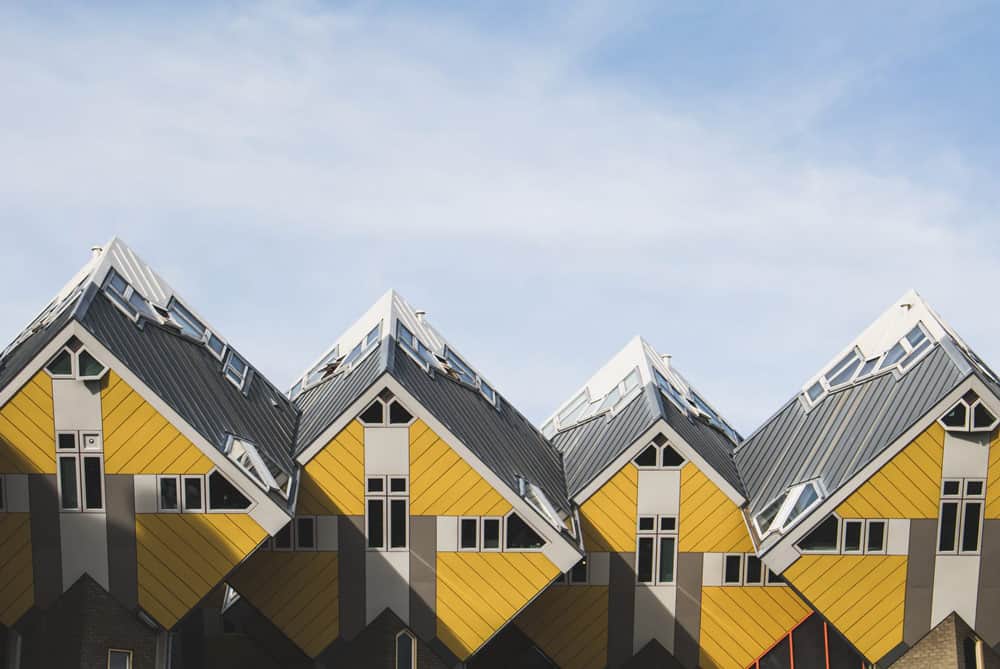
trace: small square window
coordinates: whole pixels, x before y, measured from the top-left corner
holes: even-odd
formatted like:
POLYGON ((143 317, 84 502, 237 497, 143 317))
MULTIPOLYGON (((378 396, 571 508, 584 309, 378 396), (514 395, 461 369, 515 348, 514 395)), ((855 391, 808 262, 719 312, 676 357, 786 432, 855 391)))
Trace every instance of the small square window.
POLYGON ((970 481, 966 481, 966 496, 978 497, 983 495, 984 485, 983 481, 972 480, 970 481))
POLYGON ((460 539, 459 546, 461 550, 476 550, 478 547, 478 519, 474 518, 462 518, 460 521, 460 539))
POLYGON ((57 446, 58 450, 76 450, 77 436, 75 432, 66 432, 57 434, 57 446))
POLYGON ((675 531, 677 526, 676 524, 677 522, 676 517, 672 517, 662 516, 660 519, 660 531, 664 531, 669 532, 675 531))
POLYGON ((406 478, 398 477, 392 477, 389 481, 390 486, 388 491, 391 493, 407 493, 407 482, 406 478))
POLYGON ((638 531, 654 531, 656 526, 655 524, 656 520, 654 516, 640 516, 638 520, 638 531))
POLYGON ((586 584, 588 581, 588 570, 587 559, 583 558, 573 567, 569 573, 569 582, 575 584, 586 584))
POLYGON ((952 496, 959 495, 961 488, 960 481, 956 480, 944 480, 942 494, 945 496, 952 496))
POLYGON ((374 477, 372 478, 368 478, 367 483, 367 491, 370 493, 377 493, 384 492, 384 488, 385 484, 384 479, 380 477, 374 477))

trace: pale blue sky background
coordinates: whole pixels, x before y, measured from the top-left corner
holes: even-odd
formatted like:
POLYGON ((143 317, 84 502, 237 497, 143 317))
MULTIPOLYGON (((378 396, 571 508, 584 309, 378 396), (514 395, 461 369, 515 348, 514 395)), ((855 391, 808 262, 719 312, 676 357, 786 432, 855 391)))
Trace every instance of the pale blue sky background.
POLYGON ((1000 364, 997 309, 1000 140, 1000 4, 912 1, 893 3, 707 3, 701 2, 463 3, 170 3, 171 9, 137 11, 125 2, 70 9, 54 2, 0 7, 0 219, 5 241, 0 273, 0 338, 10 340, 88 257, 88 247, 119 233, 276 383, 284 387, 384 290, 394 286, 429 318, 530 417, 540 421, 632 336, 640 332, 662 351, 744 432, 752 430, 907 288, 914 287, 988 360, 1000 364))

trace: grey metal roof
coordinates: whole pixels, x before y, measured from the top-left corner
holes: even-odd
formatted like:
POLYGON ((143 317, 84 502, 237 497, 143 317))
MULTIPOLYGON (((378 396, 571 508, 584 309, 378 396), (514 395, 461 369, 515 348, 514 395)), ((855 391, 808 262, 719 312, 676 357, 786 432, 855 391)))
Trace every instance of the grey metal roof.
MULTIPOLYGON (((110 303, 101 293, 92 299, 79 319, 82 325, 166 403, 216 448, 223 450, 230 434, 249 440, 293 476, 296 471, 292 456, 298 413, 293 403, 255 369, 244 392, 231 383, 222 374, 222 363, 203 346, 151 321, 143 320, 140 327, 110 303)), ((274 500, 289 508, 295 497, 294 489, 287 500, 272 494, 274 500)))
POLYGON ((612 415, 597 416, 558 433, 551 439, 556 447, 563 453, 570 496, 577 494, 613 462, 660 418, 673 428, 684 441, 703 458, 709 465, 738 491, 743 492, 743 487, 732 455, 735 445, 723 433, 699 419, 685 415, 673 403, 666 399, 654 384, 647 384, 640 393, 624 408, 612 415))
POLYGON ((26 365, 48 345, 56 334, 72 320, 76 305, 72 303, 50 323, 36 332, 30 335, 0 361, 0 390, 6 387, 23 369, 26 365))
POLYGON ((655 407, 655 401, 649 394, 658 392, 648 385, 623 408, 613 415, 602 415, 586 420, 558 433, 552 437, 553 445, 563 453, 569 496, 575 496, 603 471, 646 431, 650 428, 659 417, 659 412, 655 407))
POLYGON ((753 515, 790 485, 817 477, 822 479, 828 493, 835 491, 894 442, 969 374, 968 365, 959 365, 942 345, 938 344, 906 374, 887 373, 831 393, 808 412, 797 395, 747 439, 736 452, 735 460, 750 498, 750 511, 753 515))

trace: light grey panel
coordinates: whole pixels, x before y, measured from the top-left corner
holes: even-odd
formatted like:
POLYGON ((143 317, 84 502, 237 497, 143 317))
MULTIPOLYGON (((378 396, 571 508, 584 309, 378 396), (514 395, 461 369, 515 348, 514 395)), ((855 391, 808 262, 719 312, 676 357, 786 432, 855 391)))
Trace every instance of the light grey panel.
POLYGON ((436 573, 437 519, 433 516, 412 516, 411 521, 410 570, 410 628, 422 639, 429 640, 436 635, 436 573))
POLYGON ((612 669, 622 666, 633 656, 635 591, 635 553, 613 553, 610 555, 608 617, 608 666, 612 669))
POLYGON ((683 667, 697 668, 700 655, 699 647, 701 608, 701 591, 703 571, 703 553, 678 553, 677 576, 676 628, 675 632, 674 655, 683 667))
POLYGON ((59 505, 57 484, 55 475, 39 475, 33 474, 28 477, 29 498, 31 511, 30 517, 35 605, 46 608, 62 595, 62 578, 59 505))
POLYGON ((988 645, 993 646, 1000 644, 1000 565, 1000 520, 992 519, 984 522, 980 567, 978 606, 976 617, 976 631, 988 645))
POLYGON ((100 386, 96 383, 86 383, 73 379, 54 379, 52 383, 53 395, 53 402, 55 409, 55 428, 59 430, 86 431, 101 432, 102 426, 102 418, 100 394, 100 386))
POLYGON ((105 481, 107 500, 107 531, 110 592, 127 608, 132 609, 138 607, 136 542, 135 533, 135 505, 133 477, 129 475, 107 475, 105 481))
POLYGON ((932 605, 937 533, 937 519, 914 519, 910 521, 904 617, 904 643, 912 646, 930 630, 932 605))
POLYGON ((339 577, 339 609, 340 633, 343 638, 352 639, 364 629, 366 608, 365 583, 366 544, 364 529, 364 516, 340 516, 338 538, 340 550, 338 563, 339 577))
POLYGON ((100 585, 107 590, 109 585, 107 521, 105 513, 62 513, 60 520, 60 540, 62 552, 62 582, 64 591, 69 589, 84 573, 88 574, 100 585))

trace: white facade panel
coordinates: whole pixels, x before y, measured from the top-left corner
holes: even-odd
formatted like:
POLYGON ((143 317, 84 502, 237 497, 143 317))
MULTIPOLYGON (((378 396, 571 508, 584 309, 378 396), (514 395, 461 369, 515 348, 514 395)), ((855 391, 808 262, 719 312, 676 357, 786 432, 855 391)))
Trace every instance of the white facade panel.
POLYGON ((635 604, 633 652, 641 650, 650 640, 654 638, 670 652, 674 651, 674 640, 677 588, 673 585, 637 585, 635 591, 635 604))
POLYGON ((52 386, 56 430, 91 431, 100 433, 102 429, 102 420, 100 390, 97 383, 86 383, 73 379, 53 379, 52 386))
POLYGON ((458 518, 453 516, 438 516, 436 535, 438 552, 453 552, 458 550, 458 518))
POLYGON ((722 581, 724 554, 720 553, 705 553, 703 556, 703 569, 702 586, 722 586, 722 581))
POLYGON ((945 437, 942 474, 944 478, 985 478, 987 474, 989 453, 989 435, 984 433, 977 433, 967 434, 946 432, 945 437))
POLYGON ((679 512, 680 470, 639 470, 638 477, 638 496, 637 505, 639 514, 656 514, 677 515, 679 512))
POLYGON ((379 476, 383 475, 408 476, 409 472, 409 427, 365 427, 364 432, 365 446, 364 451, 366 476, 379 476))
POLYGON ((910 530, 910 519, 888 519, 886 551, 888 555, 908 555, 908 546, 910 530))
POLYGON ((366 588, 366 625, 375 619, 384 609, 389 608, 407 625, 409 621, 409 573, 410 555, 409 551, 386 552, 382 551, 367 551, 366 556, 366 568, 365 572, 366 588))
POLYGON ((931 628, 935 626, 954 610, 971 626, 975 627, 980 566, 980 555, 938 555, 936 558, 933 588, 931 628))
POLYGON ((156 475, 134 475, 133 479, 135 495, 135 511, 137 514, 142 513, 157 513, 158 500, 157 479, 156 475))
POLYGON ((107 522, 105 513, 60 513, 61 554, 63 583, 63 591, 68 590, 85 572, 105 589, 109 589, 109 574, 107 544, 107 522))

